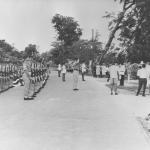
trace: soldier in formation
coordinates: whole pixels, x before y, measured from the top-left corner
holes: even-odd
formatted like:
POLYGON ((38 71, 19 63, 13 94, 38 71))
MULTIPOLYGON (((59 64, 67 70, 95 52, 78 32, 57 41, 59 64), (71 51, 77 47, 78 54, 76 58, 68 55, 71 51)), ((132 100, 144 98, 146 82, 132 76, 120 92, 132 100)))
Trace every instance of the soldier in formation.
POLYGON ((23 79, 25 83, 24 90, 24 100, 33 100, 36 96, 41 90, 45 85, 49 76, 48 70, 47 66, 42 63, 36 61, 31 58, 27 58, 24 62, 23 65, 24 71, 23 75, 23 79))
POLYGON ((10 62, 1 62, 0 65, 0 91, 1 93, 8 90, 9 89, 13 87, 13 82, 16 72, 18 72, 17 65, 14 64, 10 62))

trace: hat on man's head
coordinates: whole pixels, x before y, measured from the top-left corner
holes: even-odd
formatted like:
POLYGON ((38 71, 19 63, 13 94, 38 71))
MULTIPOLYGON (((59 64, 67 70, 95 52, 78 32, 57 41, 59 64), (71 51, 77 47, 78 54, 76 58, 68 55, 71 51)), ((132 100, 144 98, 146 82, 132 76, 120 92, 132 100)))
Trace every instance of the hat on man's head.
POLYGON ((142 61, 139 63, 142 65, 145 63, 142 61))

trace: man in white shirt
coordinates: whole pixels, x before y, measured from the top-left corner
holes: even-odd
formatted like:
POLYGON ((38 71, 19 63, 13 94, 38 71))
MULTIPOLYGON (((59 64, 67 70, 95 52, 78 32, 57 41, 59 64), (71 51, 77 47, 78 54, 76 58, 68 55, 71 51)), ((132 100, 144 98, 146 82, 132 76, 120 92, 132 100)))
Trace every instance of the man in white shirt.
POLYGON ((82 77, 82 81, 85 81, 84 77, 86 72, 86 66, 84 62, 81 64, 81 71, 82 77))
POLYGON ((124 86, 124 82, 125 70, 125 65, 120 65, 119 68, 119 76, 120 82, 120 86, 124 86))
POLYGON ((149 95, 150 93, 150 63, 149 61, 146 65, 146 69, 148 73, 147 81, 147 85, 149 89, 149 95))
POLYGON ((73 64, 73 89, 74 91, 78 91, 80 89, 77 88, 78 84, 79 68, 80 68, 79 60, 80 59, 76 58, 73 64))
POLYGON ((139 78, 139 83, 138 90, 136 96, 138 96, 143 85, 143 92, 142 96, 145 96, 145 91, 147 83, 148 71, 147 73, 146 65, 144 64, 142 64, 142 69, 139 70, 137 74, 139 78))
POLYGON ((60 77, 61 71, 62 67, 61 69, 61 64, 59 64, 57 69, 58 71, 58 77, 60 77))
POLYGON ((63 64, 62 69, 61 73, 62 71, 62 80, 63 82, 67 80, 65 78, 66 72, 66 68, 65 64, 63 64))
POLYGON ((113 65, 109 67, 110 80, 111 90, 111 95, 113 95, 113 88, 116 96, 117 95, 118 95, 117 91, 117 87, 118 73, 119 69, 116 63, 114 66, 114 63, 113 65))

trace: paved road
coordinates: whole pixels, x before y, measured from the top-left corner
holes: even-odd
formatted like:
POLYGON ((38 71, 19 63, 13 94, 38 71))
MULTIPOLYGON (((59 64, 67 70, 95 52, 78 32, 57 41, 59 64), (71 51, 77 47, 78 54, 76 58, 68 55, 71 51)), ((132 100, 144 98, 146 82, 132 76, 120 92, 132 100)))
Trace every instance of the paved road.
POLYGON ((47 85, 34 101, 23 101, 23 87, 14 88, 0 95, 0 150, 150 150, 150 146, 149 141, 136 119, 133 102, 129 105, 129 99, 134 97, 120 94, 118 96, 112 95, 111 97, 109 89, 105 86, 104 82, 100 82, 96 79, 87 77, 85 82, 80 81, 79 86, 80 91, 72 91, 72 75, 67 74, 67 80, 65 83, 61 81, 61 78, 56 77, 56 73, 52 72, 52 74, 48 81, 47 85))

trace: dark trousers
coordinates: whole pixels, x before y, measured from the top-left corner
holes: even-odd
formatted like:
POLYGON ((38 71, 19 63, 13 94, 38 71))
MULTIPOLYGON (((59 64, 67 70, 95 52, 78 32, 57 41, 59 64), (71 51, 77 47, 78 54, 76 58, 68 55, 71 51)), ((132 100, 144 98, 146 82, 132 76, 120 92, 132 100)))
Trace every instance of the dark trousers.
POLYGON ((85 73, 86 72, 82 72, 82 81, 85 81, 84 77, 85 73))
POLYGON ((102 78, 103 77, 102 72, 101 70, 100 72, 100 77, 102 78))
POLYGON ((62 81, 65 81, 65 73, 62 73, 62 81))
POLYGON ((137 93, 138 96, 143 85, 143 97, 145 95, 145 91, 147 83, 147 79, 145 78, 140 78, 139 81, 139 85, 137 93))
POLYGON ((120 86, 124 86, 124 75, 121 75, 120 84, 120 86))
POLYGON ((58 77, 60 77, 61 72, 62 71, 58 70, 58 77))

